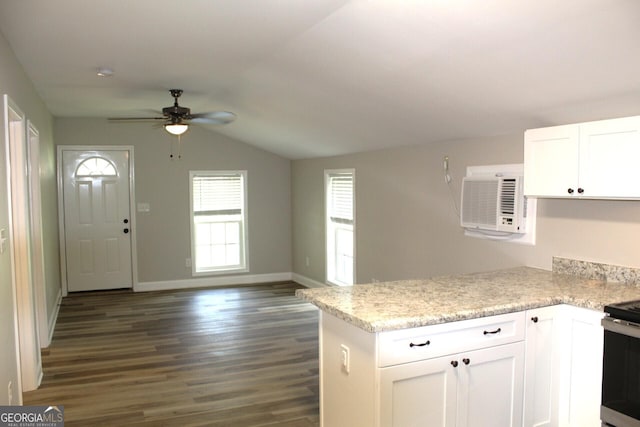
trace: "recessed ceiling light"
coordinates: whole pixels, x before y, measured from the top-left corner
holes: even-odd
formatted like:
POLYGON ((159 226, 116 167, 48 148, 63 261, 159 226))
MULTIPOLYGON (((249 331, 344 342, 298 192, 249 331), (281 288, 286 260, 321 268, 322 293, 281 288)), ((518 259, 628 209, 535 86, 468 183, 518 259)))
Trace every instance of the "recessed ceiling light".
POLYGON ((110 77, 114 74, 114 70, 110 68, 105 67, 101 67, 97 69, 97 75, 101 77, 110 77))

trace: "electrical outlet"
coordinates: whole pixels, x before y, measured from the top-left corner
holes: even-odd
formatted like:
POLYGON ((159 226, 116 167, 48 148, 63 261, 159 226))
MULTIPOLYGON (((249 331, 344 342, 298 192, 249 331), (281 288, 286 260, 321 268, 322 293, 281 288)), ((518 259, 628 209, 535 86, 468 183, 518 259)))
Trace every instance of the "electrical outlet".
POLYGON ((9 381, 7 388, 8 398, 8 404, 11 405, 13 401, 13 394, 12 381, 9 381))
POLYGON ((350 372, 350 348, 343 344, 341 346, 341 370, 347 374, 351 373, 350 372))

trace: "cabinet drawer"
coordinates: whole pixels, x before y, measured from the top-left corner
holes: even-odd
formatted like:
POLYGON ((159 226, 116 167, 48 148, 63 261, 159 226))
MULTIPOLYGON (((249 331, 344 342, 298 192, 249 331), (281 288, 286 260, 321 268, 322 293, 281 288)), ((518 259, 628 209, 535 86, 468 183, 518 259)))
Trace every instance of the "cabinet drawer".
POLYGON ((378 333, 378 367, 389 366, 437 357, 445 355, 504 344, 524 340, 525 331, 525 312, 519 312, 416 328, 378 333))

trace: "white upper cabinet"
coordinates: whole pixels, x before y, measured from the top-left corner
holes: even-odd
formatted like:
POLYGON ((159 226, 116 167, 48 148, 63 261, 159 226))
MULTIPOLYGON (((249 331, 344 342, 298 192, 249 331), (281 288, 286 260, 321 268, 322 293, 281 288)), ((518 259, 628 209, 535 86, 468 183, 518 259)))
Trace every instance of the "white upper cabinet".
POLYGON ((527 130, 524 139, 524 191, 526 196, 550 197, 612 199, 640 199, 640 116, 599 121, 527 130))

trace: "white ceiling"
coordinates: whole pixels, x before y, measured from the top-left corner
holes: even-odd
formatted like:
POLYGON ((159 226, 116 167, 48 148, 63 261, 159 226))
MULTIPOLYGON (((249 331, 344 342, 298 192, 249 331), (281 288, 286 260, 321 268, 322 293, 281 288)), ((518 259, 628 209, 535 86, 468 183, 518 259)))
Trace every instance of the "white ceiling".
POLYGON ((640 114, 640 1, 634 0, 101 0, 0 0, 0 28, 54 117, 86 117, 139 116, 172 104, 167 88, 184 88, 180 103, 195 112, 229 110, 239 115, 235 123, 211 129, 292 159, 342 154, 381 148, 518 132, 531 127, 640 114), (115 75, 109 78, 96 77, 96 67, 113 67, 115 75))

